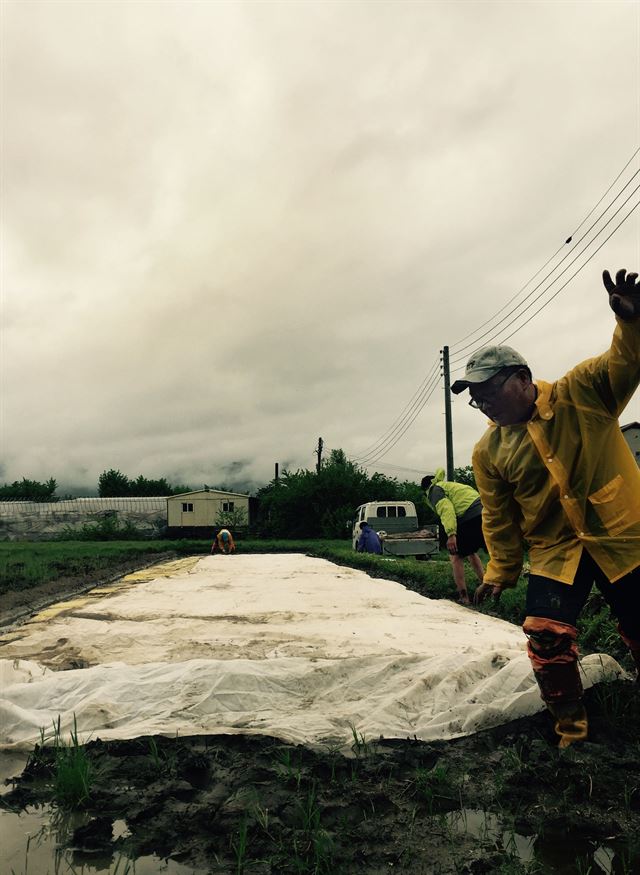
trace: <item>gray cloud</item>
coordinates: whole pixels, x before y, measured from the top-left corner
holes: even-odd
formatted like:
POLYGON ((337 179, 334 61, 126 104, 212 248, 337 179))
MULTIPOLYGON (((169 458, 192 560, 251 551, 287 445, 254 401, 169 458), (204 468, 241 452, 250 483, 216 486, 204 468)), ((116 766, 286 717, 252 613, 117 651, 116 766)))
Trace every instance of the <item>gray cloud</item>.
MULTIPOLYGON (((105 467, 208 484, 235 476, 256 484, 272 478, 275 460, 291 468, 313 465, 316 437, 358 455, 386 432, 426 376, 444 343, 454 344, 493 314, 539 267, 585 216, 635 148, 640 122, 638 115, 637 7, 627 4, 299 3, 5 3, 3 46, 3 451, 6 479, 53 476, 77 485, 94 483, 105 467)), ((638 217, 630 220, 562 294, 510 342, 522 349, 541 376, 551 377, 606 346, 612 326, 599 284, 601 267, 640 266, 638 217)), ((386 460, 419 470, 432 468, 444 458, 442 393, 440 388, 386 460)), ((459 398, 454 405, 456 460, 465 464, 484 424, 459 398)), ((630 418, 640 419, 640 399, 630 404, 630 418)))

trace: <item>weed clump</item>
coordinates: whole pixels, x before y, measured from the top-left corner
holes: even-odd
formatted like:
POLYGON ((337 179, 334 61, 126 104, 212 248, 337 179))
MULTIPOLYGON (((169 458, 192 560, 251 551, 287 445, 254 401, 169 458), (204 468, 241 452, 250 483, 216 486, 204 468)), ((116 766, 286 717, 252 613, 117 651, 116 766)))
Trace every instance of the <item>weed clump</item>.
POLYGON ((74 713, 74 721, 69 741, 65 742, 62 736, 60 717, 54 722, 52 732, 47 734, 44 729, 40 730, 40 742, 30 756, 24 772, 43 779, 50 789, 51 801, 61 808, 72 810, 84 807, 91 800, 91 789, 94 769, 87 755, 86 748, 79 741, 76 717, 74 713))

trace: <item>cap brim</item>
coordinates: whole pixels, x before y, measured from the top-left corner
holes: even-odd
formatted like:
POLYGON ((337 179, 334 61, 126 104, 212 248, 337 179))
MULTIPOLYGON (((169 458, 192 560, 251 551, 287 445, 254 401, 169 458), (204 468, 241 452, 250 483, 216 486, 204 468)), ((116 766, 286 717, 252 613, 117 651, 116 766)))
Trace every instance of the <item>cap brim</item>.
POLYGON ((503 366, 480 369, 467 373, 464 379, 458 380, 453 383, 451 387, 451 393, 458 394, 473 385, 481 385, 496 375, 508 365, 501 365, 503 366))

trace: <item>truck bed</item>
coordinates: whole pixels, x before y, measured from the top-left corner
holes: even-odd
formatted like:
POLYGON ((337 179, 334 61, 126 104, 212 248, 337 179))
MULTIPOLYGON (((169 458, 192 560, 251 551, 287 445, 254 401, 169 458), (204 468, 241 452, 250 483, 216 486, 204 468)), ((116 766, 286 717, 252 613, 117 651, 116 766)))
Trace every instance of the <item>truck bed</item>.
POLYGON ((399 556, 423 556, 428 557, 439 553, 439 539, 436 527, 410 532, 388 533, 381 539, 383 554, 399 556))
POLYGON ((416 539, 420 540, 425 539, 438 540, 438 535, 430 529, 426 529, 410 532, 386 533, 384 540, 386 541, 399 540, 411 540, 416 539))

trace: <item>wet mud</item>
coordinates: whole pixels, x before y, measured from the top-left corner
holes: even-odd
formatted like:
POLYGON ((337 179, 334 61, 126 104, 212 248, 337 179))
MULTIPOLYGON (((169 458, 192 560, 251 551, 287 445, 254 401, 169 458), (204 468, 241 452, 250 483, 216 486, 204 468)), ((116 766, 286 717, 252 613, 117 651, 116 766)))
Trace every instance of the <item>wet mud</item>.
MULTIPOLYGON (((355 731, 349 756, 329 748, 310 749, 262 736, 143 737, 128 741, 91 741, 85 749, 90 766, 90 793, 63 839, 78 871, 91 871, 91 860, 101 859, 105 871, 124 856, 135 860, 153 855, 184 871, 219 874, 288 875, 292 873, 473 873, 553 873, 557 875, 640 872, 640 688, 631 682, 619 681, 589 689, 586 700, 591 720, 590 741, 561 752, 556 748, 550 718, 544 713, 466 738, 429 744, 410 739, 366 739, 355 731)), ((37 749, 24 772, 1 801, 6 810, 19 811, 51 803, 56 811, 54 749, 37 749)))

